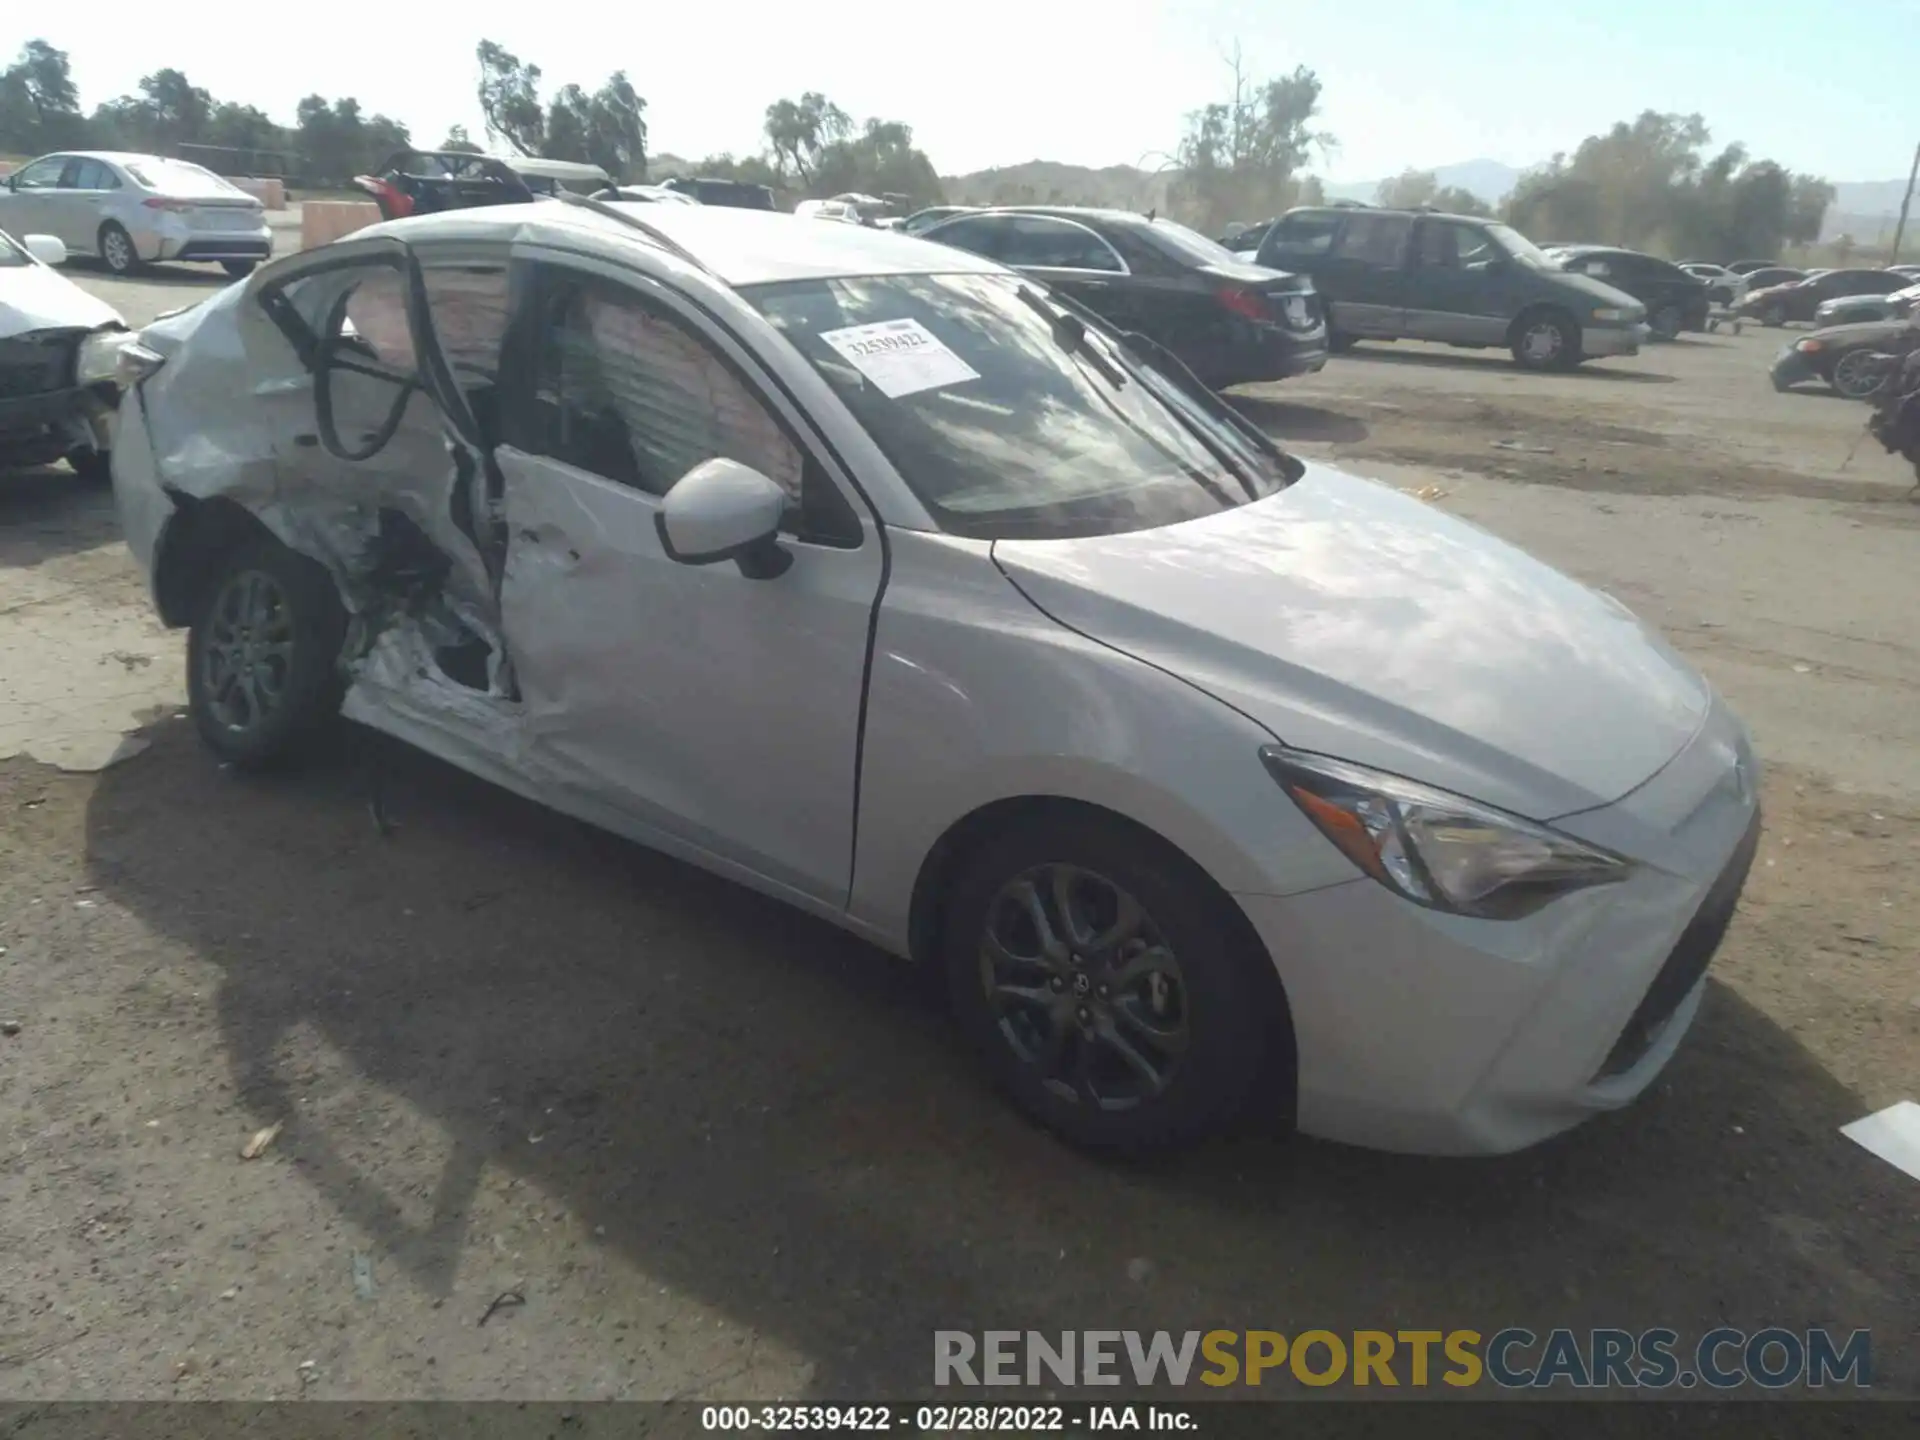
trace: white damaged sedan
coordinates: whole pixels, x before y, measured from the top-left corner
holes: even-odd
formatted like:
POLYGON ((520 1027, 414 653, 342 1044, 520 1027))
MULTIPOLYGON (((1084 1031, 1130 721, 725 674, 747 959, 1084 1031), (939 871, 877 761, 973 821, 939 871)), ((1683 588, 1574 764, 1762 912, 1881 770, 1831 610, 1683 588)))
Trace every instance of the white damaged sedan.
POLYGON ((342 713, 551 806, 734 878, 944 972, 959 1020, 1014 1101, 1073 1142, 1133 1149, 1195 1140, 1254 1103, 1282 1108, 1308 1133, 1407 1151, 1494 1152, 1525 1146, 1638 1095, 1679 1046, 1744 883, 1760 830, 1753 758, 1746 732, 1697 672, 1621 606, 1417 499, 1283 454, 1146 338, 1112 333, 1042 287, 977 256, 903 236, 743 210, 566 202, 401 220, 279 262, 140 337, 161 363, 127 398, 114 459, 117 504, 164 621, 188 628, 191 714, 210 748, 238 765, 285 760, 342 713))
POLYGON ((109 476, 110 420, 118 400, 128 332, 118 312, 56 272, 68 257, 65 245, 54 235, 30 234, 17 241, 0 230, 0 472, 35 467, 65 459, 82 479, 104 483, 109 476))

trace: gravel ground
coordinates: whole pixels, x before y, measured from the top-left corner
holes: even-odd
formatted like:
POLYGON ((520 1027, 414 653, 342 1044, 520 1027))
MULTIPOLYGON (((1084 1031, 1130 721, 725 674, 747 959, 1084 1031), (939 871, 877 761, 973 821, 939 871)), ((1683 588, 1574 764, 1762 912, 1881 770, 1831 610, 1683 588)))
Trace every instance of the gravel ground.
MULTIPOLYGON (((1873 1327, 1880 1386, 1920 1395, 1920 1184, 1843 1140, 1839 1125, 1920 1091, 1920 720, 1920 658, 1908 628, 1920 517, 1899 467, 1869 442, 1843 467, 1864 412, 1823 394, 1775 396, 1763 377, 1777 334, 1693 338, 1566 378, 1518 375, 1503 361, 1416 346, 1364 348, 1309 381, 1245 392, 1247 410, 1295 446, 1433 497, 1632 603, 1700 661, 1752 723, 1765 762, 1769 832, 1693 1036, 1644 1102, 1521 1156, 1491 1161, 1423 1161, 1247 1135, 1156 1167, 1105 1166, 1059 1148, 992 1100, 903 967, 832 930, 719 881, 522 804, 425 758, 349 739, 332 761, 291 779, 244 780, 218 770, 179 721, 181 639, 154 626, 105 499, 54 473, 8 481, 0 498, 0 1016, 19 1025, 0 1045, 0 1398, 905 1397, 929 1385, 932 1329, 1672 1326, 1688 1336, 1717 1324, 1873 1327), (397 833, 378 835, 364 799, 368 755, 381 763, 397 833), (258 1159, 239 1158, 250 1135, 280 1126, 258 1159), (102 769, 132 729, 147 749, 102 769)), ((134 284, 82 276, 137 322, 211 282, 188 267, 134 284)))

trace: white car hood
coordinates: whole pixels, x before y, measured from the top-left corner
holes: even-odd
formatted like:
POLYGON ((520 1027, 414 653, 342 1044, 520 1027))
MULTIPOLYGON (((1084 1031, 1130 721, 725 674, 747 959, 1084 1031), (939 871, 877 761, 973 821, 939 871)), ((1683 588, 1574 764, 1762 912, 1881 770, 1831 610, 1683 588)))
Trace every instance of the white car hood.
POLYGON ((1549 819, 1616 800, 1645 781, 1683 748, 1709 714, 1712 692, 1695 670, 1618 602, 1581 585, 1465 521, 1388 488, 1311 464, 1299 482, 1263 501, 1179 525, 1097 538, 995 542, 995 562, 1036 605, 1063 624, 1179 677, 1249 715, 1287 744, 1422 780, 1532 818, 1549 819))
POLYGON ((119 313, 45 265, 33 261, 25 265, 0 268, 0 340, 39 330, 70 327, 92 329, 125 325, 119 313))

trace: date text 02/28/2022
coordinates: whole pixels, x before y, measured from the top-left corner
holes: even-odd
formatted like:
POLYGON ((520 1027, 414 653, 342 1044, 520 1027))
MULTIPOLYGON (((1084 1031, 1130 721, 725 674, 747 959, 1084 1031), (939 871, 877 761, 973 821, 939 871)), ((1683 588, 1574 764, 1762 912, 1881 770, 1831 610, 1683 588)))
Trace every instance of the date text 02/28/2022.
POLYGON ((1067 1406, 1052 1404, 1030 1405, 939 1404, 933 1405, 768 1405, 704 1406, 701 1413, 703 1430, 723 1432, 795 1432, 1008 1433, 1023 1434, 1063 1432, 1070 1426, 1090 1431, 1144 1430, 1173 1433, 1198 1429, 1193 1414, 1179 1407, 1123 1404, 1067 1406))

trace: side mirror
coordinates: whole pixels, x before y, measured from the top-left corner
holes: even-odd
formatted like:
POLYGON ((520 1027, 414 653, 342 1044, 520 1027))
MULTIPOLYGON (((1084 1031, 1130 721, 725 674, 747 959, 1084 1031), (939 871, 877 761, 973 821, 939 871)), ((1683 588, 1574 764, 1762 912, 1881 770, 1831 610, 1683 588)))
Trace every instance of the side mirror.
POLYGON ((31 256, 45 265, 57 267, 64 264, 68 258, 67 248, 58 237, 46 234, 29 234, 23 237, 23 245, 31 256))
POLYGON ((656 529, 667 557, 681 564, 704 565, 733 560, 748 579, 772 579, 784 573, 792 563, 792 554, 776 542, 787 505, 786 492, 770 478, 751 467, 723 456, 697 464, 669 489, 655 518, 656 529))

